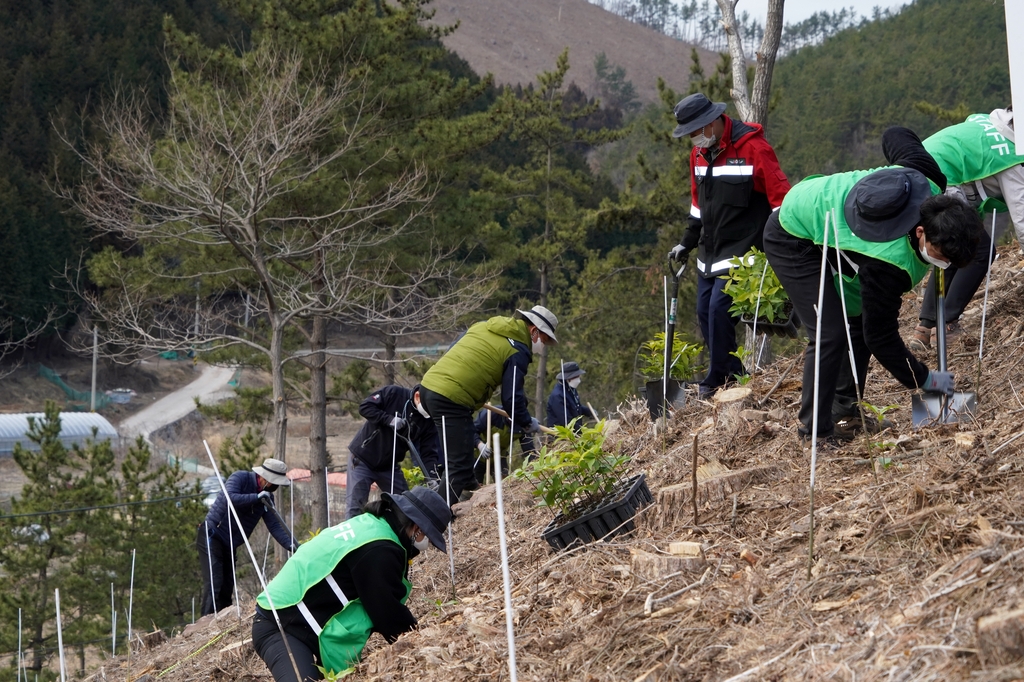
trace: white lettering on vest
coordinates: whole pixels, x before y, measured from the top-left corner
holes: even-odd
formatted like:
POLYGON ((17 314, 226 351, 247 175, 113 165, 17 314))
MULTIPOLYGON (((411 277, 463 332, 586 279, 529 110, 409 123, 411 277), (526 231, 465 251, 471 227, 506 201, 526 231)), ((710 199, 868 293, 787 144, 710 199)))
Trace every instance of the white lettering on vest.
POLYGON ((334 534, 334 539, 341 538, 346 541, 351 540, 355 538, 355 532, 351 528, 348 521, 346 521, 338 526, 338 533, 334 534))

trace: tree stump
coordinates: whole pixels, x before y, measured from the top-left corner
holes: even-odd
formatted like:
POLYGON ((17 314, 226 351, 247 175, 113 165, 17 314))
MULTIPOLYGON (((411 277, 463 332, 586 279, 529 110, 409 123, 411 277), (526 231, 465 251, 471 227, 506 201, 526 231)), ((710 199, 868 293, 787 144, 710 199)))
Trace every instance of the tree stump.
POLYGON ((745 421, 740 414, 750 406, 752 391, 749 387, 739 386, 719 392, 714 395, 714 406, 715 429, 722 433, 735 433, 745 421))
POLYGON ((1001 666, 1017 662, 1024 656, 1024 608, 1008 612, 981 617, 976 623, 976 637, 980 661, 987 667, 1001 666))
POLYGON ((639 578, 653 582, 659 582, 671 575, 679 572, 694 573, 700 573, 708 566, 702 552, 700 556, 686 556, 655 554, 637 549, 631 549, 631 569, 633 574, 639 578))
MULTIPOLYGON (((749 485, 777 480, 785 474, 781 466, 775 465, 756 466, 733 471, 726 468, 717 461, 713 461, 698 468, 697 500, 699 505, 720 502, 731 498, 733 494, 741 491, 749 485)), ((663 528, 667 528, 692 523, 692 482, 686 482, 661 488, 658 493, 658 506, 660 511, 654 523, 663 528)))

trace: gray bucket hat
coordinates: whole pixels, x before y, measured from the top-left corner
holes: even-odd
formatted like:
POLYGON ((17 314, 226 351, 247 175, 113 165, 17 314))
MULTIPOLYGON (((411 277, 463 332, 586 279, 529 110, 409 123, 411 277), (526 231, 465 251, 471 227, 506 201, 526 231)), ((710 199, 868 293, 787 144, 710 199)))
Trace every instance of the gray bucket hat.
POLYGON ((580 368, 577 362, 573 361, 563 363, 560 373, 555 378, 556 381, 570 380, 577 377, 584 375, 586 372, 580 368))
POLYGON ((727 104, 722 102, 712 103, 703 93, 696 93, 686 97, 675 105, 674 114, 678 125, 673 132, 673 137, 678 138, 696 131, 717 119, 727 109, 727 104))
POLYGON ((550 338, 553 342, 557 343, 557 339, 555 333, 558 323, 557 317, 549 310, 544 306, 536 305, 527 311, 517 309, 518 313, 550 338))
POLYGON ((292 483, 287 477, 287 468, 284 462, 280 460, 272 458, 264 459, 262 466, 255 466, 251 469, 260 476, 272 484, 280 486, 288 486, 292 483))
POLYGON ((417 486, 401 495, 393 495, 389 493, 383 493, 381 497, 391 501, 414 523, 423 531, 433 546, 442 551, 446 551, 446 544, 444 538, 444 532, 451 520, 451 510, 440 495, 434 491, 424 486, 417 486))
POLYGON ((900 238, 920 223, 920 205, 933 194, 931 185, 925 176, 918 171, 906 168, 886 168, 869 174, 857 182, 847 196, 844 203, 844 217, 852 232, 859 238, 872 242, 887 242, 900 238))

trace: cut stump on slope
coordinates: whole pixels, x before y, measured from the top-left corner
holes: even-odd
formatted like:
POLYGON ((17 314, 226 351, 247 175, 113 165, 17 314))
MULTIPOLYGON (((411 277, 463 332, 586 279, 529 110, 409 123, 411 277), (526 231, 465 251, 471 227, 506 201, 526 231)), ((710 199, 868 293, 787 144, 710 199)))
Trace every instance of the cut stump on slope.
MULTIPOLYGON (((766 465, 750 467, 738 470, 729 470, 718 461, 713 461, 698 467, 697 502, 702 506, 710 503, 721 502, 750 485, 777 480, 785 474, 783 468, 778 465, 766 465)), ((692 521, 691 503, 692 484, 688 481, 659 489, 657 499, 660 511, 656 523, 662 528, 688 524, 692 521)))

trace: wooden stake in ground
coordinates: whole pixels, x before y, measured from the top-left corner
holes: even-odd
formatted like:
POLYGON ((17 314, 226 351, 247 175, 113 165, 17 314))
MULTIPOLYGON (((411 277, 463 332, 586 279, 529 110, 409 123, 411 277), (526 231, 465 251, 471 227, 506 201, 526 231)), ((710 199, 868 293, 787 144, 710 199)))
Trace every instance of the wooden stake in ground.
POLYGON ((693 515, 693 524, 696 528, 698 524, 697 479, 698 457, 698 434, 694 434, 692 445, 692 493, 693 515))

